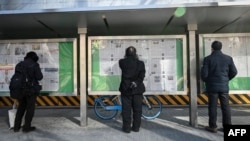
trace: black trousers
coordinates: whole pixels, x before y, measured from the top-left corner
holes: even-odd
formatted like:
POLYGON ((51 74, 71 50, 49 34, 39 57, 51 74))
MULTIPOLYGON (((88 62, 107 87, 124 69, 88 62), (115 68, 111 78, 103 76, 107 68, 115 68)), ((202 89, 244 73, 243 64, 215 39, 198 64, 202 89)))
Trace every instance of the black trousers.
POLYGON ((27 128, 31 127, 31 123, 34 115, 35 109, 35 104, 37 96, 34 94, 29 96, 28 95, 21 97, 23 98, 18 99, 19 105, 17 109, 16 117, 15 120, 14 129, 20 129, 22 121, 22 119, 25 113, 25 120, 23 128, 27 128))
POLYGON ((142 106, 142 95, 121 95, 122 101, 122 112, 123 124, 123 128, 129 130, 131 129, 131 122, 132 124, 132 128, 137 129, 139 129, 141 124, 142 106))
POLYGON ((222 119, 223 125, 231 125, 231 110, 229 104, 229 94, 227 93, 208 93, 208 107, 209 123, 209 127, 216 128, 217 126, 217 107, 218 99, 219 99, 221 107, 222 115, 222 119))

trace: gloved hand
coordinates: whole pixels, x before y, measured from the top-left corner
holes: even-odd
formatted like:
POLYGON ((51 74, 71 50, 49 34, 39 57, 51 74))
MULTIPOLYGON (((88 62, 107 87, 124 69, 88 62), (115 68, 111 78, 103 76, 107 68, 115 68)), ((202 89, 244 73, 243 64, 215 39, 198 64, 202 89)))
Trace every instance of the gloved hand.
POLYGON ((130 87, 132 89, 137 87, 137 84, 135 82, 131 82, 130 87))

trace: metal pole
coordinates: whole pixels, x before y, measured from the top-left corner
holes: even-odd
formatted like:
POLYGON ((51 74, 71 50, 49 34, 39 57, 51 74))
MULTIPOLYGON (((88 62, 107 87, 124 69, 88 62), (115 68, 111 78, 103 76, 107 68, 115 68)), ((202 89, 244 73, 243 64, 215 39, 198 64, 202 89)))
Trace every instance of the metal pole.
POLYGON ((87 126, 87 92, 86 85, 87 80, 86 76, 87 76, 86 72, 87 58, 86 52, 87 52, 86 42, 86 38, 87 28, 78 28, 78 34, 80 34, 80 42, 79 40, 80 48, 80 125, 83 126, 87 126))
POLYGON ((197 127, 197 115, 198 117, 197 110, 197 71, 196 73, 197 67, 197 61, 196 44, 196 37, 195 32, 197 29, 197 25, 195 24, 188 24, 187 28, 188 30, 188 36, 189 56, 189 94, 189 100, 190 104, 189 105, 190 121, 190 125, 194 127, 197 127))

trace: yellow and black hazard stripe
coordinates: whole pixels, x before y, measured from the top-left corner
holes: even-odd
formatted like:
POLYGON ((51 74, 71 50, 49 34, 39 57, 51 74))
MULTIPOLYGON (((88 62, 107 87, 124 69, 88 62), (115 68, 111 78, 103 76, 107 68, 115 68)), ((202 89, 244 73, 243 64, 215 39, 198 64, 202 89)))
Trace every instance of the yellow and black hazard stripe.
MULTIPOLYGON (((160 100, 163 105, 189 105, 189 99, 190 99, 188 95, 156 95, 159 100, 160 100)), ((237 105, 246 105, 250 104, 250 94, 230 94, 230 98, 229 100, 230 104, 237 105)), ((199 94, 198 96, 197 94, 197 104, 200 105, 207 105, 208 103, 208 99, 207 95, 203 94, 199 94)), ((88 101, 89 104, 92 105, 94 104, 94 99, 98 97, 96 96, 89 96, 88 101)))
POLYGON ((39 96, 37 99, 36 105, 39 106, 80 106, 80 101, 79 96, 39 96))
MULTIPOLYGON (((229 103, 233 105, 246 105, 250 104, 250 94, 230 94, 229 97, 229 103)), ((208 103, 208 98, 206 94, 200 94, 197 99, 198 105, 207 105, 208 103)), ((219 104, 219 101, 218 102, 219 104)))
MULTIPOLYGON (((80 96, 38 96, 37 98, 36 105, 40 107, 51 106, 64 106, 68 107, 73 106, 80 106, 80 96)), ((187 95, 156 95, 159 99, 163 105, 189 105, 189 96, 187 95)), ((249 105, 250 103, 250 94, 230 94, 230 104, 235 105, 249 105)), ((7 96, 3 96, 1 97, 0 98, 0 106, 11 106, 13 103, 14 101, 15 100, 7 96)), ((197 104, 200 105, 207 105, 208 103, 208 99, 207 95, 203 94, 199 94, 198 96, 197 94, 197 104)), ((90 95, 92 96, 87 96, 87 102, 89 106, 93 106, 94 104, 95 99, 99 97, 96 95, 90 95)))
MULTIPOLYGON (((36 102, 36 106, 41 106, 39 107, 48 106, 80 106, 80 100, 79 96, 38 96, 36 102)), ((0 106, 10 106, 14 103, 14 99, 11 98, 11 97, 3 96, 5 97, 0 97, 0 106)))

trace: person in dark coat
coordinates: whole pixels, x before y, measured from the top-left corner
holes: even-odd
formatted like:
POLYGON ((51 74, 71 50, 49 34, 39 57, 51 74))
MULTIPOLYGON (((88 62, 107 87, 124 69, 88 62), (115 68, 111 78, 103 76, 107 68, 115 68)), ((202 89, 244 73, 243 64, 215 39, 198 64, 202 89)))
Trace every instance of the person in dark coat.
POLYGON ((232 57, 229 56, 222 53, 221 48, 222 50, 222 43, 218 41, 214 41, 211 46, 212 48, 212 52, 209 56, 205 57, 203 61, 203 65, 201 69, 201 79, 205 82, 206 92, 208 96, 208 108, 209 122, 209 126, 206 126, 205 129, 211 132, 217 133, 217 103, 218 99, 219 99, 221 106, 223 124, 223 128, 226 125, 231 125, 231 110, 229 106, 229 81, 233 79, 237 74, 237 69, 232 58, 232 57))
MULTIPOLYGON (((32 126, 31 125, 32 120, 34 115, 35 109, 35 104, 38 93, 39 95, 40 90, 39 88, 39 90, 35 90, 32 92, 30 91, 20 92, 20 95, 23 95, 17 99, 19 104, 16 115, 14 126, 14 132, 18 132, 19 131, 21 127, 22 119, 25 113, 25 118, 23 128, 22 127, 23 132, 29 132, 35 130, 36 128, 32 126)), ((40 65, 37 62, 39 58, 36 53, 31 51, 27 53, 24 59, 25 60, 21 62, 16 65, 16 68, 21 66, 21 65, 26 67, 27 68, 28 78, 32 81, 34 85, 38 86, 39 84, 38 80, 39 81, 43 79, 43 75, 41 71, 40 65)))
POLYGON ((132 130, 136 132, 139 132, 140 124, 141 126, 142 105, 142 95, 145 91, 145 87, 143 82, 145 75, 146 69, 145 71, 145 66, 144 62, 139 60, 137 55, 136 52, 136 48, 132 46, 131 46, 126 49, 125 57, 124 58, 119 60, 119 66, 122 72, 121 81, 120 85, 119 90, 121 92, 122 106, 122 110, 123 126, 122 128, 124 132, 128 133, 132 130))

